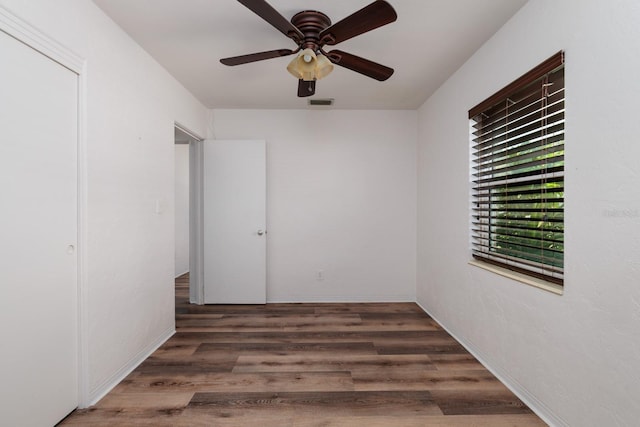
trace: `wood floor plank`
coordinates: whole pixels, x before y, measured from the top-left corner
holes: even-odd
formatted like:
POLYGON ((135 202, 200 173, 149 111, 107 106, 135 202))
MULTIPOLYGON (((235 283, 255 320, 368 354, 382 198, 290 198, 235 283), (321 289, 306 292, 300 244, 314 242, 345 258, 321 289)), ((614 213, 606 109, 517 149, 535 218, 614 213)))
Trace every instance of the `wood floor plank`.
POLYGON ((194 393, 189 391, 168 391, 161 393, 144 391, 136 393, 128 392, 110 393, 97 404, 95 408, 100 409, 152 409, 168 411, 172 409, 184 409, 193 397, 194 393))
POLYGON ((288 372, 254 373, 189 373, 164 375, 160 374, 140 374, 133 380, 123 380, 120 390, 126 392, 139 392, 143 391, 162 392, 169 390, 200 392, 213 391, 235 392, 252 391, 266 392, 329 391, 350 391, 354 389, 353 381, 350 373, 345 371, 338 371, 334 372, 288 372))
POLYGON ((192 330, 231 332, 241 331, 245 332, 258 331, 280 330, 288 332, 305 331, 387 331, 391 330, 416 331, 439 331, 439 326, 430 318, 416 315, 402 318, 393 316, 389 318, 379 316, 363 321, 360 315, 354 314, 298 315, 266 314, 262 315, 249 314, 245 315, 227 315, 213 322, 205 318, 181 319, 179 330, 183 331, 192 330))
POLYGON ((544 426, 543 422, 440 326, 414 303, 215 305, 198 306, 189 304, 188 274, 176 279, 176 333, 99 402, 91 408, 76 411, 62 422, 62 426, 99 426, 244 427, 256 425, 263 427, 360 427, 475 426, 479 427, 544 426))
POLYGON ((176 321, 179 322, 184 321, 188 321, 194 319, 220 319, 226 316, 224 315, 226 314, 218 313, 219 314, 204 312, 199 313, 185 314, 176 314, 176 321))
MULTIPOLYGON (((435 331, 439 330, 439 326, 430 319, 408 319, 404 320, 392 319, 389 320, 381 319, 365 321, 337 324, 331 325, 330 329, 334 331, 349 331, 353 332, 376 331, 435 331)), ((311 323, 288 326, 284 326, 284 331, 320 331, 328 329, 326 325, 319 324, 311 323)))
POLYGON ((469 353, 461 354, 433 354, 429 354, 430 359, 438 370, 487 370, 475 357, 469 353))
POLYGON ((179 331, 170 339, 171 343, 182 344, 226 342, 273 342, 306 343, 313 342, 317 343, 328 342, 379 342, 382 346, 386 343, 411 342, 417 344, 439 338, 443 338, 449 342, 456 342, 446 332, 441 330, 407 331, 403 330, 379 331, 344 331, 323 330, 319 331, 299 331, 295 332, 289 331, 255 331, 227 332, 205 331, 179 331))
MULTIPOLYGON (((250 331, 252 327, 265 328, 270 328, 278 330, 286 326, 303 328, 307 325, 314 326, 323 326, 330 327, 334 325, 359 325, 363 322, 359 315, 355 314, 336 314, 324 316, 313 314, 299 314, 279 313, 275 314, 266 312, 265 313, 249 314, 224 314, 215 322, 211 322, 206 319, 200 318, 194 318, 190 319, 195 326, 202 324, 205 326, 212 327, 248 328, 250 331)), ((188 322, 189 318, 183 321, 188 322)))
POLYGON ((181 360, 147 360, 136 369, 140 375, 163 375, 165 376, 174 374, 178 375, 182 375, 204 373, 231 373, 235 365, 238 355, 234 357, 223 361, 211 362, 191 359, 181 360))
POLYGON ((391 355, 414 354, 468 354, 467 350, 454 339, 442 330, 438 335, 426 336, 417 340, 395 337, 374 338, 373 342, 379 354, 391 355))
POLYGON ((174 420, 175 424, 170 427, 250 427, 254 426, 265 427, 292 427, 294 422, 293 417, 276 414, 260 414, 258 418, 253 414, 241 415, 230 417, 213 417, 208 413, 201 411, 186 410, 182 415, 174 420))
POLYGON ((177 298, 176 301, 176 314, 218 314, 222 315, 226 314, 247 315, 274 314, 288 315, 297 314, 315 314, 315 309, 306 305, 290 304, 247 305, 194 305, 177 298))
POLYGON ((255 305, 231 304, 227 305, 223 304, 207 305, 197 306, 189 304, 185 306, 192 308, 200 307, 203 312, 212 314, 241 315, 253 316, 264 315, 302 315, 306 314, 311 315, 315 314, 315 310, 312 305, 304 304, 263 304, 255 305))
POLYGON ((408 302, 404 303, 360 303, 356 304, 330 303, 304 304, 305 306, 314 308, 316 313, 320 314, 333 313, 356 313, 360 314, 369 313, 416 313, 426 315, 417 304, 408 302))
POLYGON ((412 321, 417 320, 433 322, 431 318, 426 313, 418 311, 390 311, 384 310, 382 308, 378 311, 361 311, 358 313, 363 322, 370 321, 392 320, 401 321, 412 321))
POLYGON ((505 386, 488 371, 471 370, 473 371, 424 371, 412 374, 400 373, 392 373, 384 371, 372 372, 352 372, 355 389, 360 391, 373 390, 448 390, 484 390, 488 391, 507 390, 505 386))
POLYGON ((182 425, 186 427, 190 423, 181 424, 179 417, 182 410, 177 413, 166 414, 161 411, 145 410, 125 410, 115 409, 88 409, 76 410, 68 417, 60 422, 58 426, 99 427, 127 427, 131 426, 142 427, 172 427, 182 425))
POLYGON ((309 392, 287 393, 195 393, 186 410, 205 411, 212 416, 228 418, 235 416, 245 417, 250 413, 257 417, 273 413, 279 416, 294 416, 299 417, 303 415, 315 416, 329 410, 334 416, 339 415, 353 416, 366 414, 367 416, 386 415, 441 415, 442 413, 428 392, 417 392, 401 391, 395 392, 371 391, 367 392, 309 392))
POLYGON ((431 390, 432 397, 445 415, 485 415, 508 414, 532 414, 531 410, 519 399, 506 388, 502 390, 443 390, 431 390))
POLYGON ((221 343, 204 343, 199 346, 195 354, 218 352, 226 353, 231 352, 239 352, 257 354, 285 354, 299 352, 313 352, 351 354, 378 354, 372 342, 347 342, 333 343, 329 342, 321 343, 276 343, 266 342, 244 343, 223 342, 221 343))
POLYGON ((183 343, 170 339, 166 342, 153 353, 152 357, 159 359, 165 359, 174 360, 183 358, 191 356, 195 352, 197 348, 199 343, 183 343))
POLYGON ((379 354, 386 355, 419 354, 469 354, 463 346, 455 342, 437 344, 423 343, 405 343, 393 345, 378 341, 377 340, 374 344, 379 354))
POLYGON ((366 416, 351 416, 345 417, 322 414, 312 418, 306 417, 294 418, 293 427, 542 427, 547 425, 534 415, 500 415, 478 416, 420 416, 416 415, 408 416, 380 416, 376 417, 366 416))
POLYGON ((316 354, 306 355, 296 355, 287 356, 266 356, 244 355, 239 357, 233 371, 234 373, 247 372, 311 372, 334 371, 365 372, 369 371, 378 372, 382 371, 393 373, 413 373, 425 370, 435 370, 435 367, 427 355, 402 355, 398 356, 370 355, 320 355, 316 354))

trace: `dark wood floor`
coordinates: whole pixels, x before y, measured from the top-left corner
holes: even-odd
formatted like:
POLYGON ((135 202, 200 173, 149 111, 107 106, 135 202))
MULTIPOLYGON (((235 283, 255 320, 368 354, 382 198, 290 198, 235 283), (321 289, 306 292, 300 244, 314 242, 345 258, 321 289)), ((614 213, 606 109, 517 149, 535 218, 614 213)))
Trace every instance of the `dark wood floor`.
POLYGON ((177 333, 94 407, 74 412, 61 425, 102 426, 221 426, 287 427, 330 426, 350 427, 485 426, 545 426, 542 421, 414 303, 374 304, 269 304, 265 306, 194 306, 188 304, 188 278, 176 279, 176 307, 177 333))

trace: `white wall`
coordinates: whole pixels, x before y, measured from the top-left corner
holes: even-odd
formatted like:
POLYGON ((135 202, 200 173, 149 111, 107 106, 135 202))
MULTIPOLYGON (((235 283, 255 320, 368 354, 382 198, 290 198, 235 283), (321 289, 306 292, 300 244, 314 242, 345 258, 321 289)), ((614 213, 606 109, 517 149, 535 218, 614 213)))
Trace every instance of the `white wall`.
POLYGON ((638 106, 640 95, 640 3, 635 0, 598 1, 594 0, 532 0, 431 97, 419 111, 418 256, 417 301, 555 425, 579 426, 636 426, 640 415, 640 235, 640 156, 638 106), (562 48, 566 50, 566 225, 565 294, 560 296, 533 288, 468 265, 469 249, 468 109, 562 48))
POLYGON ((267 143, 267 297, 269 302, 334 301, 413 301, 415 297, 416 207, 416 143, 417 115, 415 111, 215 110, 212 115, 215 139, 265 139, 267 143), (324 280, 317 280, 318 271, 323 271, 324 280))
POLYGON ((86 85, 86 234, 84 284, 87 297, 87 347, 89 400, 99 397, 145 356, 174 331, 173 263, 174 200, 174 120, 198 133, 205 134, 206 109, 108 18, 90 0, 0 0, 1 5, 87 60, 86 85))
POLYGON ((189 271, 189 144, 176 144, 175 147, 175 268, 175 278, 189 271))

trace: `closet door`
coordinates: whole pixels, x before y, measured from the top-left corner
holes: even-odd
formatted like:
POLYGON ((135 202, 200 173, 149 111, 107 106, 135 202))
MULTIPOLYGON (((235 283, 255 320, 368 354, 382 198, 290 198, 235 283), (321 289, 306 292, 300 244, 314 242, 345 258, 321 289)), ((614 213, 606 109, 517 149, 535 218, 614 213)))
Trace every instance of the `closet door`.
POLYGON ((78 227, 77 176, 78 75, 28 46, 0 31, 0 177, 0 261, 0 323, 2 327, 0 378, 1 424, 9 426, 53 426, 78 405, 78 350, 77 231, 78 227))

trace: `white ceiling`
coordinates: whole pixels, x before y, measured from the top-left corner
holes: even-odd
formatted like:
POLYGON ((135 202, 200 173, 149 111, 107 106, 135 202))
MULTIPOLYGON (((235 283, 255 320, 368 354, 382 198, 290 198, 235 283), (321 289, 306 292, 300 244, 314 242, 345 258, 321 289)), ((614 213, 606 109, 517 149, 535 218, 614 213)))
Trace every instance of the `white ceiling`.
MULTIPOLYGON (((307 108, 307 98, 297 98, 297 80, 285 70, 292 56, 273 59, 232 67, 220 64, 220 58, 276 49, 295 49, 295 44, 236 0, 93 0, 108 15, 208 108, 307 108)), ((335 48, 381 63, 395 69, 394 75, 386 82, 379 82, 344 68, 336 66, 332 74, 317 83, 315 98, 335 98, 334 108, 353 109, 416 109, 522 6, 527 0, 388 0, 398 13, 398 21, 339 44, 335 48)), ((310 0, 267 0, 271 5, 288 19, 301 10, 319 10, 329 16, 334 23, 369 4, 372 0, 330 0, 322 2, 310 0)))

